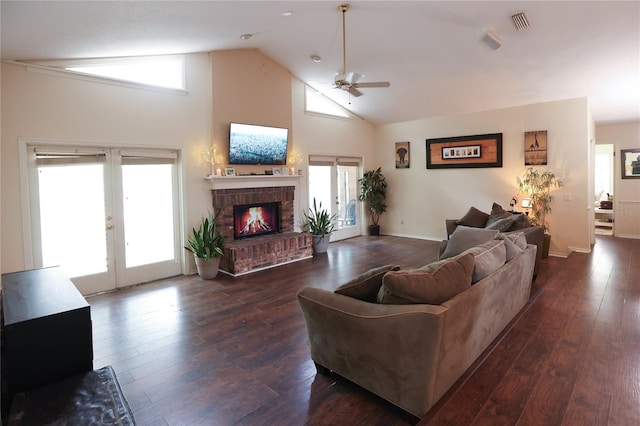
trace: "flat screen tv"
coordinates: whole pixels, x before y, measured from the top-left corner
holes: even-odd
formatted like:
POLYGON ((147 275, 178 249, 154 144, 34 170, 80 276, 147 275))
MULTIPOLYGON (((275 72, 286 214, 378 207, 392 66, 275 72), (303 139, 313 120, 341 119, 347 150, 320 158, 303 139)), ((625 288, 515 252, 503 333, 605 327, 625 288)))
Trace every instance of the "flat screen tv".
POLYGON ((288 142, 288 129, 275 127, 235 123, 230 123, 229 154, 229 164, 244 165, 286 165, 288 142))

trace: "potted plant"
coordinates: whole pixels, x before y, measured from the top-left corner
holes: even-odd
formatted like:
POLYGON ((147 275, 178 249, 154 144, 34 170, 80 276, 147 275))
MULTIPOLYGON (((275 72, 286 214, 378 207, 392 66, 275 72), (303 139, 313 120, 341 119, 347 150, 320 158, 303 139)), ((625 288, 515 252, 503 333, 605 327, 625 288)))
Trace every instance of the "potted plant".
POLYGON ((322 208, 322 203, 319 201, 318 205, 314 196, 313 203, 313 208, 309 208, 309 212, 304 213, 305 222, 303 228, 303 229, 311 234, 313 239, 312 246, 315 253, 323 253, 327 251, 328 246, 331 235, 335 227, 334 223, 337 216, 335 214, 331 215, 328 210, 322 208))
POLYGON ((554 199, 550 192, 553 188, 558 188, 563 186, 563 182, 558 179, 552 171, 540 171, 530 167, 525 172, 522 178, 518 177, 518 187, 520 192, 526 195, 530 200, 531 210, 530 219, 532 224, 543 227, 545 233, 542 256, 547 258, 549 249, 551 236, 548 232, 548 226, 546 222, 546 215, 552 211, 551 205, 554 199))
POLYGON ((387 206, 385 202, 387 190, 387 186, 386 179, 379 168, 365 172, 362 178, 359 179, 360 189, 359 200, 367 203, 367 207, 370 213, 372 223, 369 227, 369 235, 379 235, 380 231, 379 221, 380 215, 386 211, 387 206))
POLYGON ((198 229, 193 228, 191 237, 187 240, 188 244, 183 247, 193 253, 198 274, 202 279, 213 279, 217 276, 220 259, 224 254, 224 247, 225 243, 224 239, 216 226, 216 221, 220 211, 215 216, 209 212, 208 216, 204 217, 198 229))

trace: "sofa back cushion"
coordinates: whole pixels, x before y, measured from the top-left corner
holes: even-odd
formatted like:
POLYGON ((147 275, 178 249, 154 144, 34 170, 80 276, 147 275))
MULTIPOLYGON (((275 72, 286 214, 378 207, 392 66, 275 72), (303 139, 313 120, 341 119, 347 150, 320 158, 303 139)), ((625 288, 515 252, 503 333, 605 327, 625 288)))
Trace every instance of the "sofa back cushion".
POLYGON ((448 300, 471 286, 471 280, 474 267, 474 254, 467 254, 444 262, 437 262, 433 269, 420 269, 400 271, 391 271, 385 274, 377 298, 377 303, 390 304, 427 304, 438 305, 448 300))
POLYGON ((334 292, 340 294, 352 297, 361 300, 375 303, 377 295, 381 285, 384 274, 390 271, 396 271, 400 269, 400 267, 395 265, 386 265, 371 269, 360 274, 354 278, 338 287, 334 292))
POLYGON ((503 266, 506 261, 506 251, 505 242, 501 240, 492 240, 464 251, 461 255, 473 254, 474 258, 474 265, 472 277, 472 283, 474 284, 491 274, 503 266))
POLYGON ((453 257, 472 247, 482 244, 495 238, 499 234, 499 230, 480 228, 476 228, 464 226, 458 226, 452 234, 443 253, 439 258, 442 259, 453 257))
POLYGON ((483 228, 486 226, 489 214, 485 213, 474 207, 471 207, 465 215, 460 219, 457 222, 458 225, 466 226, 470 227, 483 228))

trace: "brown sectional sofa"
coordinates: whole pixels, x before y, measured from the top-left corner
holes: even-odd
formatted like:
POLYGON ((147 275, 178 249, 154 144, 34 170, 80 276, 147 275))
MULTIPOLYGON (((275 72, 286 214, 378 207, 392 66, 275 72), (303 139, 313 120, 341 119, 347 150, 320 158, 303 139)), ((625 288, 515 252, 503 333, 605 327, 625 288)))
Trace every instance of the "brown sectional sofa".
MULTIPOLYGON (((418 417, 423 417, 513 319, 529 300, 537 247, 528 243, 525 248, 499 268, 451 298, 439 304, 416 303, 402 304, 375 303, 376 289, 379 302, 387 273, 402 277, 402 271, 392 272, 376 271, 366 274, 360 282, 341 286, 334 292, 308 286, 297 293, 309 336, 311 357, 320 371, 331 370, 418 417)), ((423 267, 415 273, 423 274, 423 267)))
POLYGON ((488 226, 493 227, 507 234, 517 232, 523 232, 528 243, 537 246, 536 258, 534 270, 534 278, 538 274, 540 267, 543 252, 544 234, 544 229, 540 226, 533 226, 526 215, 505 210, 498 204, 494 202, 490 213, 485 213, 472 206, 468 211, 461 219, 445 219, 445 226, 447 238, 448 240, 459 225, 480 228, 484 228, 488 226), (504 229, 498 228, 501 222, 505 224, 504 229))

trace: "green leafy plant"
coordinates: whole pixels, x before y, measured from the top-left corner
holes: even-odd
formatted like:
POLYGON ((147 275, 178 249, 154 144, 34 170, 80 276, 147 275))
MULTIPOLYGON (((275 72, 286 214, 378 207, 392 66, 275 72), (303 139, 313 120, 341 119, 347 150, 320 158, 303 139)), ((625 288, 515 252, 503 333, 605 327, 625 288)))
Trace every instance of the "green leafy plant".
POLYGON ((193 228, 191 237, 187 239, 188 244, 183 247, 192 253, 198 258, 209 259, 223 256, 225 243, 224 239, 216 226, 216 221, 220 212, 219 210, 215 216, 209 212, 208 216, 204 217, 198 229, 193 228))
POLYGON ((359 200, 367 203, 373 225, 378 225, 380 215, 386 211, 387 206, 385 202, 387 190, 387 183, 380 167, 375 170, 371 170, 364 173, 363 177, 359 179, 360 189, 359 200))
POLYGON ((549 227, 546 223, 546 215, 551 212, 551 208, 554 198, 550 193, 551 189, 562 187, 564 183, 558 179, 552 171, 540 171, 530 167, 525 172, 523 176, 517 178, 519 192, 527 195, 531 200, 531 213, 530 217, 533 225, 542 226, 547 233, 549 227))
POLYGON ((330 234, 334 231, 335 227, 334 223, 337 217, 335 214, 331 216, 328 210, 322 208, 322 202, 317 203, 314 196, 313 203, 313 208, 309 208, 309 212, 304 213, 305 222, 302 228, 313 235, 326 235, 330 234))

